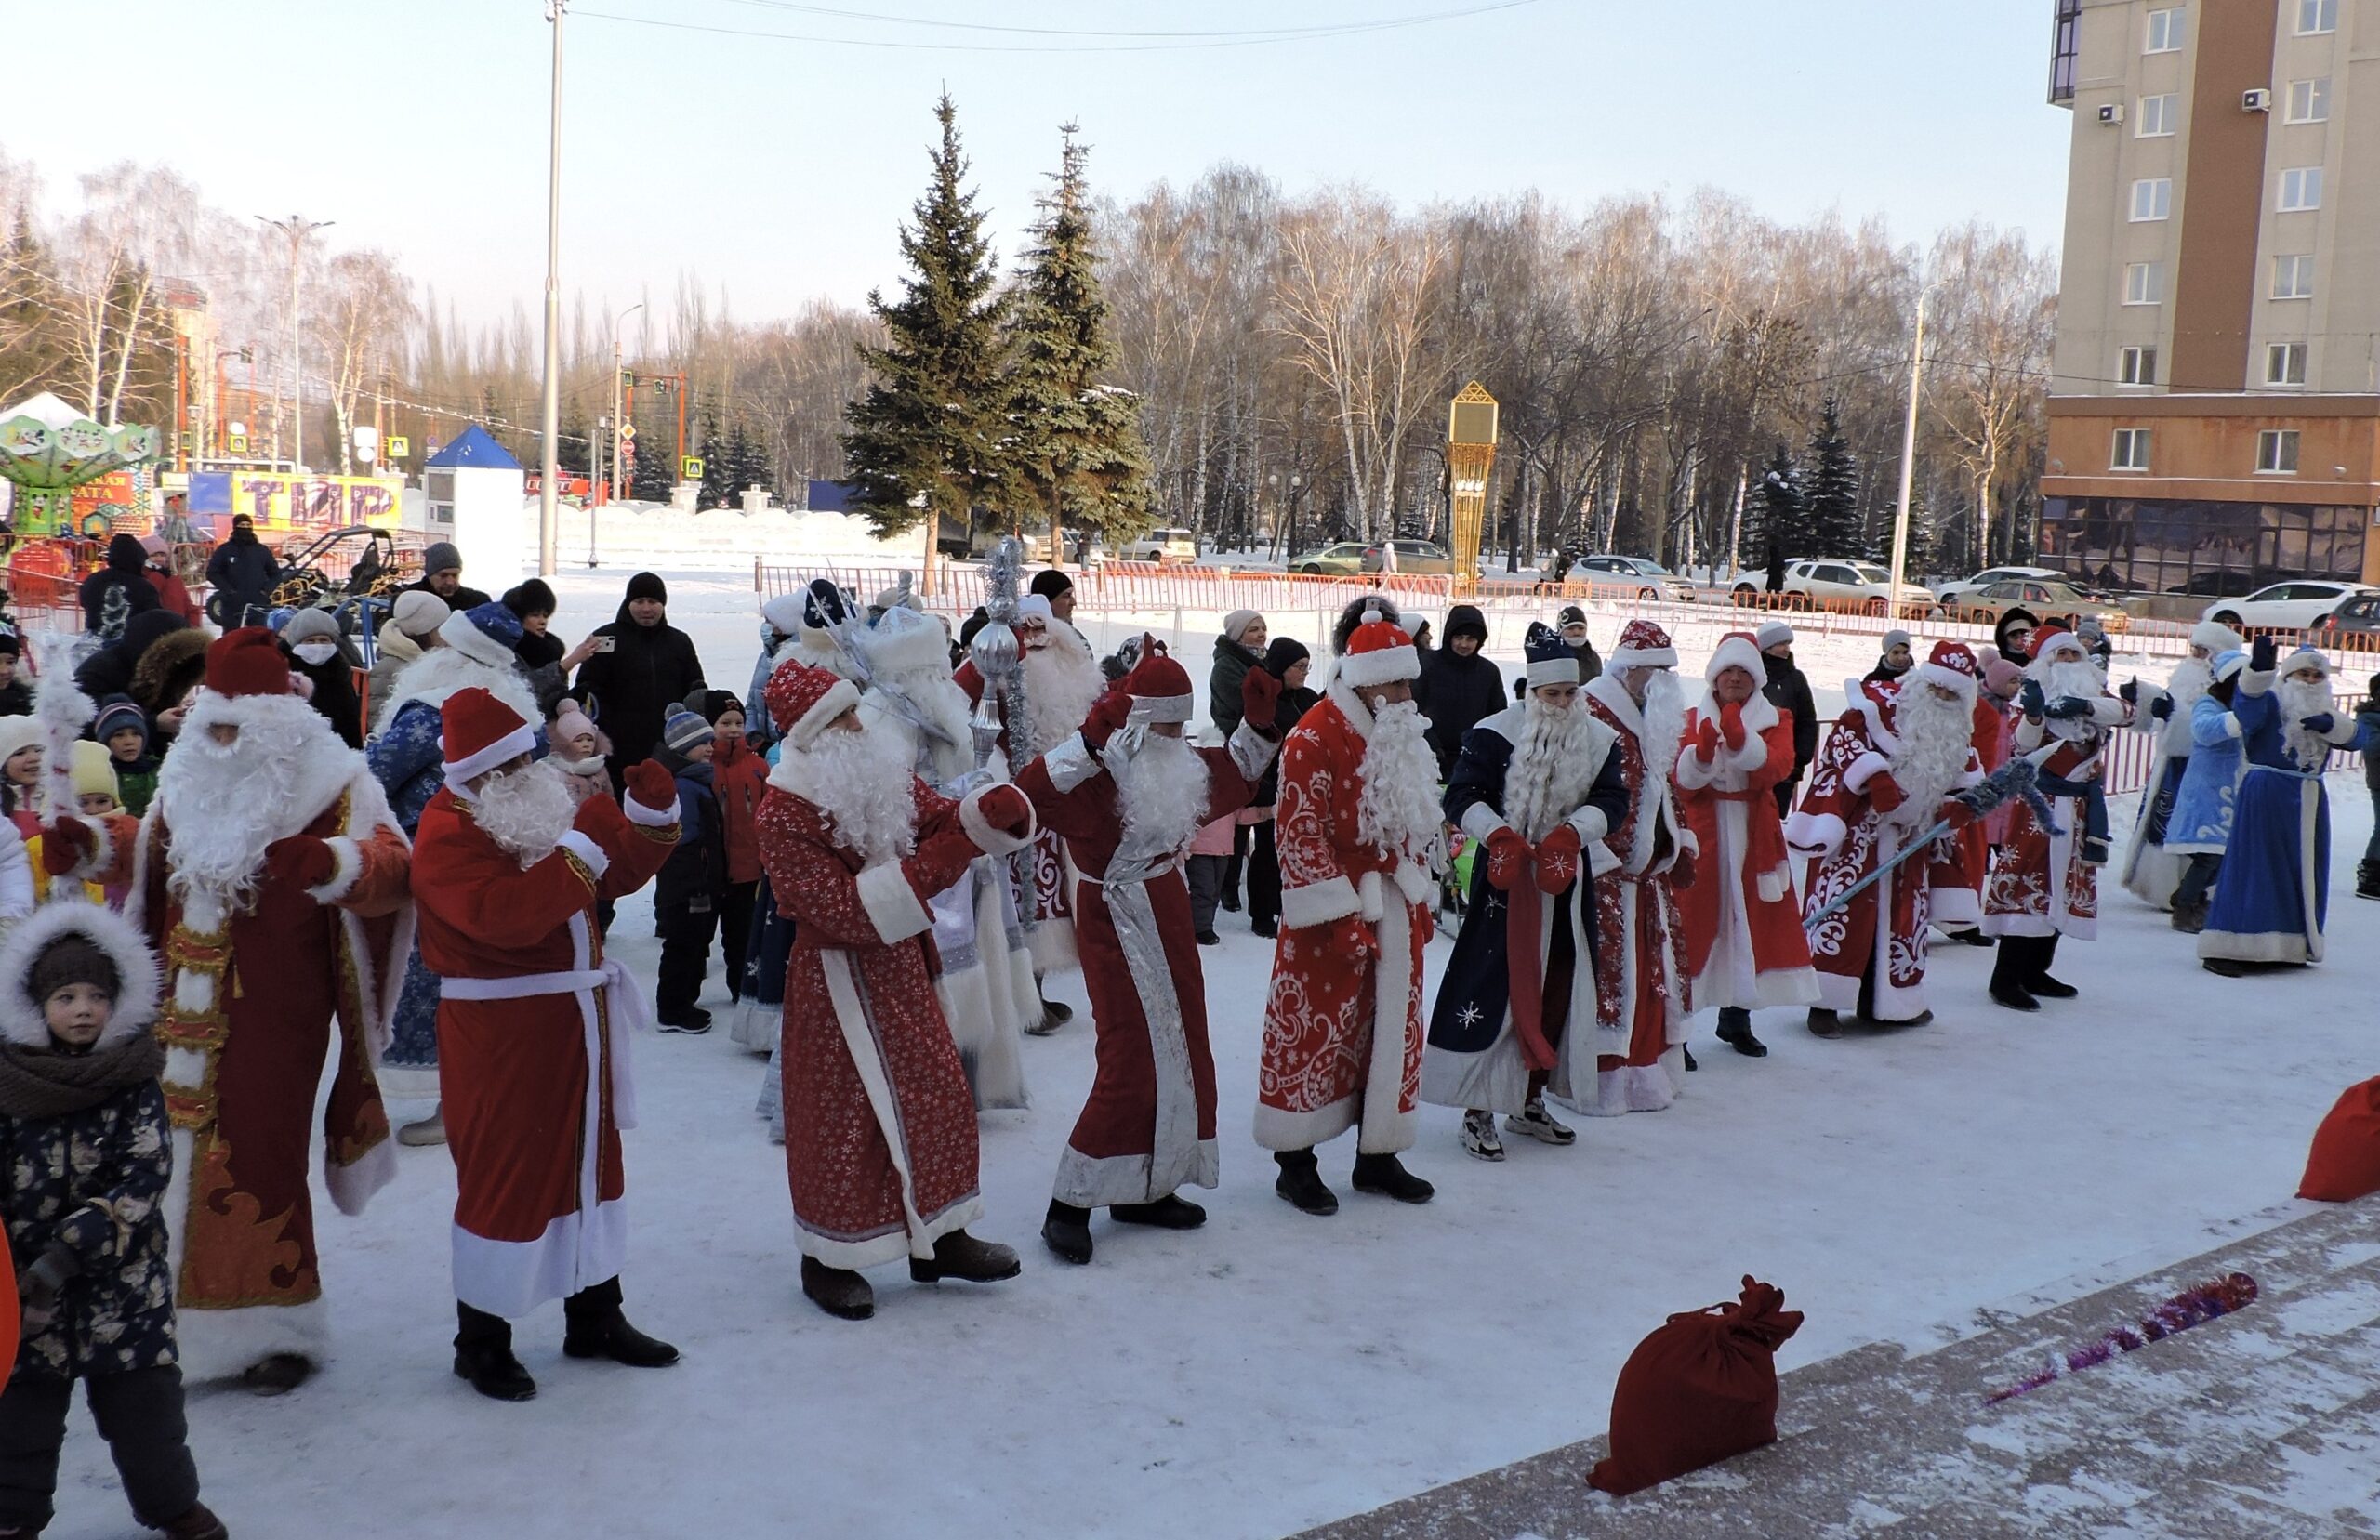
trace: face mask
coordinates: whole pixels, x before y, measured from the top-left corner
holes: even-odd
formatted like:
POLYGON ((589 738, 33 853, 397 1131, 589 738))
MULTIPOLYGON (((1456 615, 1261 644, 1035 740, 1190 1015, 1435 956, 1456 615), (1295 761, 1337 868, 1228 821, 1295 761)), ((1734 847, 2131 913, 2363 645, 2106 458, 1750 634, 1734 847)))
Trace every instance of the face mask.
POLYGON ((329 663, 337 653, 336 644, 329 642, 310 642, 298 645, 293 650, 296 656, 301 661, 311 665, 319 666, 329 663))

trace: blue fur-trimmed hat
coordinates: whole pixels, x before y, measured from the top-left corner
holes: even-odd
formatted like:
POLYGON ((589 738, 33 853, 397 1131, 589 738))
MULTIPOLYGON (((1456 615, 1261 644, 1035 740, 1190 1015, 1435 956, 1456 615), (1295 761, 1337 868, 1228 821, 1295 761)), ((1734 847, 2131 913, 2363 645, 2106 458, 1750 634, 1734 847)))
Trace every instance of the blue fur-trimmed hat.
POLYGON ((1527 665, 1527 682, 1530 689, 1552 685, 1580 684, 1580 665, 1577 653, 1564 639, 1560 633, 1541 622, 1532 622, 1525 637, 1523 649, 1527 665))

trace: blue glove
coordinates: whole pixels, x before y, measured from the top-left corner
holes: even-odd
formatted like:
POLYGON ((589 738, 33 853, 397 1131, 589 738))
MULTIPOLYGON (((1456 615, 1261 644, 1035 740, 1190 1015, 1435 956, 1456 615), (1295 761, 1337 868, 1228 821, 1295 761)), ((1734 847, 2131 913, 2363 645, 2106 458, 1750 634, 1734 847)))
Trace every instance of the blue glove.
POLYGON ((2335 724, 2333 713, 2323 712, 2301 718, 2301 727, 2309 731, 2326 738, 2333 732, 2335 724))
POLYGON ((2029 678, 2023 682, 2019 691, 2019 700, 2025 717, 2037 720, 2043 716, 2045 708, 2045 693, 2040 680, 2029 678))
POLYGON ((2081 697, 2065 696, 2047 706, 2046 715, 2054 719, 2068 720, 2088 717, 2093 709, 2089 701, 2081 697))
POLYGON ((2253 672, 2269 672, 2274 668, 2277 655, 2275 640, 2270 634, 2257 636, 2252 642, 2249 667, 2253 672))
POLYGON ((2162 695, 2150 704, 2149 714, 2153 719, 2162 721, 2170 718, 2173 712, 2173 701, 2169 695, 2162 695))

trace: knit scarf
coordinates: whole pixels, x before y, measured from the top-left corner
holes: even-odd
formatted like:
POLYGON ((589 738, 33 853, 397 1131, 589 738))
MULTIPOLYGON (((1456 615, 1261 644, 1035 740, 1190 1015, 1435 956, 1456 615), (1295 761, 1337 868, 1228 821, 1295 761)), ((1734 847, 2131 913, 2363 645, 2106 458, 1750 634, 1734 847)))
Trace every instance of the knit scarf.
POLYGON ((154 1034, 143 1032, 120 1045, 78 1055, 0 1044, 0 1113, 17 1117, 56 1118, 85 1111, 126 1088, 160 1076, 165 1052, 154 1034))

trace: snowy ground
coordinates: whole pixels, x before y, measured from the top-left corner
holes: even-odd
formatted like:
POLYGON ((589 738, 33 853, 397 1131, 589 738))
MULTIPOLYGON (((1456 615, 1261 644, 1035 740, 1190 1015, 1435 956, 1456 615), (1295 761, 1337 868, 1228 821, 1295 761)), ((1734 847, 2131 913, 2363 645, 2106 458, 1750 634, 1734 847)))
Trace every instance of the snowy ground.
MULTIPOLYGON (((2136 1270, 2202 1251, 2226 1222, 2288 1200, 2312 1128, 2342 1087, 2376 1072, 2369 1039, 2380 909, 2346 896, 2372 817, 2360 780, 2337 776, 2332 962, 2318 969, 2247 982, 2206 976, 2161 916, 2111 893, 2099 941, 2060 954, 2082 998, 2020 1018, 1984 999, 1989 951, 1937 950, 1929 1029, 1821 1043, 1783 1011, 1758 1020, 1774 1054, 1755 1063, 1699 1034, 1702 1069, 1670 1112, 1580 1124, 1572 1150, 1517 1144, 1501 1167, 1463 1158, 1454 1112, 1426 1108, 1411 1166, 1439 1185, 1435 1203, 1414 1210, 1347 1191, 1348 1139, 1322 1152, 1346 1207, 1329 1220, 1302 1216, 1271 1194, 1271 1165, 1248 1134, 1269 949, 1229 915, 1207 963, 1226 1152, 1203 1232, 1122 1234, 1101 1221, 1091 1268, 1056 1264, 1036 1237, 1060 1145, 1091 1075, 1091 1033, 1078 979, 1056 984, 1077 1024, 1025 1047, 1036 1106, 984 1120, 984 1233, 1024 1251, 1025 1275, 996 1288, 919 1287, 882 1270, 873 1323, 832 1322, 800 1298, 782 1158, 751 1112, 762 1065, 719 1033, 638 1043, 642 1127, 629 1137, 632 1318, 684 1348, 681 1367, 650 1373, 562 1360, 558 1308, 521 1323, 518 1342, 542 1393, 526 1406, 486 1402, 450 1375, 447 1232, 454 1178, 443 1150, 403 1150, 401 1179, 355 1221, 316 1198, 337 1356, 309 1387, 275 1402, 214 1389, 192 1395, 193 1437, 208 1499, 245 1540, 403 1533, 524 1536, 746 1534, 1257 1537, 1285 1533, 1599 1431, 1625 1354, 1669 1313, 1733 1296, 1745 1271, 1779 1283, 1809 1321, 1779 1357, 1790 1367, 1881 1338, 1932 1345, 1982 1307, 2133 1257, 2136 1270)), ((673 607, 720 682, 741 688, 755 649, 748 577, 672 578, 673 607)), ((79 1412, 67 1448, 57 1538, 133 1533, 103 1448, 79 1412)), ((624 572, 565 577, 564 635, 608 616, 624 572)), ((631 901, 615 926, 616 951, 647 978, 657 955, 645 902, 631 901)))

